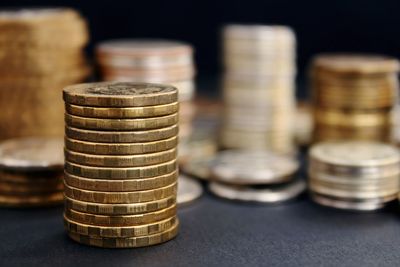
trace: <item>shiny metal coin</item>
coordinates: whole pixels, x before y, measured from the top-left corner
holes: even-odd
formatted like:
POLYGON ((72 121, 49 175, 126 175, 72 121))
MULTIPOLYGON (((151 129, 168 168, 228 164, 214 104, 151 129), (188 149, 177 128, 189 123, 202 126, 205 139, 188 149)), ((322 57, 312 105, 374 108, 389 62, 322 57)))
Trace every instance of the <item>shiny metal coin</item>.
POLYGON ((203 189, 200 183, 197 181, 184 175, 180 175, 178 179, 178 184, 177 201, 178 205, 184 205, 189 203, 199 198, 203 193, 203 189))

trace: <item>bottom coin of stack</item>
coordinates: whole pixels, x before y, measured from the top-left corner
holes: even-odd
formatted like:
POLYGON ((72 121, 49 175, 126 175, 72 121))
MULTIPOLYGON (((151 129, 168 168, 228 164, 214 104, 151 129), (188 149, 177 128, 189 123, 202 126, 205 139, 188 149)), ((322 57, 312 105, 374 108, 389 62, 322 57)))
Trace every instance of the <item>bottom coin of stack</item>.
POLYGON ((341 142, 327 142, 314 145, 309 152, 309 186, 312 198, 321 205, 344 209, 357 210, 375 210, 383 207, 389 202, 397 198, 397 194, 399 190, 400 164, 400 155, 397 148, 382 143, 353 141, 345 141, 341 142))
POLYGON ((220 197, 233 200, 246 201, 265 203, 273 203, 285 201, 292 199, 298 196, 305 190, 306 186, 305 181, 296 177, 296 173, 299 169, 299 165, 298 161, 289 156, 283 156, 272 152, 262 151, 228 150, 219 153, 211 164, 210 169, 212 180, 209 186, 211 192, 220 197))
POLYGON ((176 216, 176 205, 178 172, 177 157, 178 113, 177 90, 172 86, 124 82, 106 82, 70 86, 64 89, 64 99, 66 104, 65 173, 65 204, 64 223, 70 237, 74 240, 84 244, 101 247, 114 248, 140 247, 153 245, 168 241, 177 235, 179 222, 176 216))
POLYGON ((35 207, 62 204, 63 200, 63 184, 62 180, 63 174, 63 140, 56 138, 19 138, 5 141, 0 144, 0 206, 13 207, 35 207))

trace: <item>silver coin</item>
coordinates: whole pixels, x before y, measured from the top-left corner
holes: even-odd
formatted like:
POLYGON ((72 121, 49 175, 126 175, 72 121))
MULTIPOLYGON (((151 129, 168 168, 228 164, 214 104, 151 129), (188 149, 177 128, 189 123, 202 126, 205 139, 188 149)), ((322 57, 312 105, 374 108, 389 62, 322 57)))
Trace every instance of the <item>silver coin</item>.
POLYGON ((303 179, 299 179, 292 182, 285 184, 279 185, 260 188, 257 188, 249 186, 238 186, 222 184, 222 183, 213 182, 209 184, 209 190, 216 195, 220 197, 232 200, 246 201, 248 202, 273 203, 287 201, 295 198, 305 191, 306 187, 306 183, 303 179))
POLYGON ((212 157, 208 158, 190 159, 181 166, 180 170, 186 174, 195 178, 197 178, 203 180, 210 180, 211 175, 210 172, 210 166, 213 159, 212 157))
POLYGON ((199 198, 200 198, 203 193, 203 189, 200 183, 197 181, 193 179, 181 174, 178 179, 178 184, 177 201, 178 205, 184 205, 189 203, 199 198))

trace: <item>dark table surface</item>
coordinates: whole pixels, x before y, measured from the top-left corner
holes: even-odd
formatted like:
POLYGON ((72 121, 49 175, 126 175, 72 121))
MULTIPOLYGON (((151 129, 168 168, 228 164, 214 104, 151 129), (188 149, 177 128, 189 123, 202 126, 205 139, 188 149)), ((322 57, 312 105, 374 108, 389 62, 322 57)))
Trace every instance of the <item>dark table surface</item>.
POLYGON ((400 218, 396 203, 384 210, 372 213, 356 213, 321 207, 313 203, 305 196, 295 201, 271 206, 231 202, 216 198, 207 193, 202 198, 188 206, 180 208, 179 213, 181 224, 179 235, 175 240, 157 246, 135 249, 106 249, 84 246, 69 240, 63 229, 62 216, 62 208, 12 210, 14 209, 0 209, 0 266, 178 266, 400 266, 400 218))

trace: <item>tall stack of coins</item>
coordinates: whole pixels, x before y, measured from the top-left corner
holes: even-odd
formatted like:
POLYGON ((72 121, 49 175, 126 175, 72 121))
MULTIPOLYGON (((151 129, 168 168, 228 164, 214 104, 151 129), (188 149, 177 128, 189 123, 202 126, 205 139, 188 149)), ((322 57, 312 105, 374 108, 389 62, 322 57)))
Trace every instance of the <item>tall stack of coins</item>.
POLYGON ((314 134, 314 141, 351 140, 365 140, 390 142, 392 138, 391 126, 394 104, 396 103, 398 86, 397 73, 399 69, 399 63, 396 59, 371 55, 342 55, 321 55, 316 57, 313 63, 311 73, 313 93, 314 119, 315 123, 314 134))
POLYGON ((84 55, 83 48, 88 40, 87 26, 85 21, 75 10, 64 8, 55 8, 51 9, 28 9, 4 11, 0 11, 0 105, 2 109, 0 116, 0 139, 22 136, 42 136, 56 135, 63 136, 63 104, 60 98, 61 88, 69 84, 83 81, 87 77, 89 70, 84 55))
POLYGON ((102 83, 81 84, 65 87, 63 95, 66 107, 65 170, 65 207, 64 222, 69 235, 72 239, 85 244, 103 247, 138 247, 158 244, 169 240, 176 236, 179 224, 176 215, 176 202, 178 170, 177 166, 178 102, 178 90, 171 86, 126 82, 104 82, 102 83))
POLYGON ((62 204, 63 200, 63 180, 62 182, 64 161, 63 154, 63 142, 62 138, 34 138, 20 138, 7 140, 0 143, 0 206, 13 207, 35 207, 62 204))
POLYGON ((325 142, 314 145, 309 152, 309 185, 312 197, 317 203, 327 206, 344 209, 361 210, 374 210, 384 207, 386 203, 397 198, 397 194, 399 190, 400 164, 400 155, 398 149, 387 144, 363 141, 341 141, 339 142, 325 142))
POLYGON ((283 153, 292 153, 294 149, 293 119, 295 106, 295 94, 294 79, 296 70, 295 61, 295 37, 293 32, 290 28, 282 26, 244 25, 229 25, 224 28, 223 35, 224 62, 225 68, 223 95, 224 105, 223 124, 220 139, 221 147, 228 148, 267 149, 283 153))
POLYGON ((210 191, 220 197, 233 200, 258 202, 263 203, 275 203, 293 199, 302 193, 306 187, 305 181, 296 177, 296 173, 299 169, 299 165, 298 161, 288 156, 284 156, 276 153, 264 151, 238 150, 226 150, 219 153, 210 165, 211 182, 209 186, 210 191))
POLYGON ((123 81, 142 82, 170 84, 178 88, 179 95, 180 109, 179 128, 180 126, 180 143, 184 143, 192 131, 191 123, 195 114, 195 107, 192 101, 195 94, 194 78, 195 70, 193 59, 193 48, 188 44, 180 42, 174 41, 151 39, 123 39, 102 42, 97 47, 96 54, 102 76, 105 81, 123 81))

